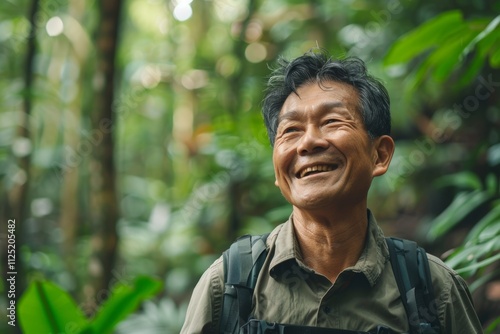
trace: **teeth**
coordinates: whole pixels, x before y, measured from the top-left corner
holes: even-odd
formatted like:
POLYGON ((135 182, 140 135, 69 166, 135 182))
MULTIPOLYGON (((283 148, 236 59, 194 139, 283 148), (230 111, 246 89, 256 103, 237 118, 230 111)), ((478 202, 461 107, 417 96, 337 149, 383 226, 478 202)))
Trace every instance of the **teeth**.
POLYGON ((330 171, 334 170, 336 166, 326 165, 317 165, 319 166, 315 166, 309 167, 304 170, 300 173, 300 176, 301 178, 312 172, 323 172, 330 171))

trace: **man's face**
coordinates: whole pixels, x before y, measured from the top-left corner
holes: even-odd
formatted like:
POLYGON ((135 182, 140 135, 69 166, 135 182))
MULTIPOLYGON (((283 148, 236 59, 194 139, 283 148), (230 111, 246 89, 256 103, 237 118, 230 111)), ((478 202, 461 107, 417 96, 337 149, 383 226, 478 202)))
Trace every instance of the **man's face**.
POLYGON ((320 87, 316 82, 301 86, 297 91, 298 95, 293 93, 288 96, 279 114, 277 133, 273 153, 273 160, 277 185, 286 199, 293 205, 301 209, 317 210, 330 208, 334 205, 346 206, 360 204, 365 200, 373 177, 380 174, 376 168, 377 152, 374 144, 367 134, 360 114, 358 92, 351 86, 340 82, 327 81, 320 87))

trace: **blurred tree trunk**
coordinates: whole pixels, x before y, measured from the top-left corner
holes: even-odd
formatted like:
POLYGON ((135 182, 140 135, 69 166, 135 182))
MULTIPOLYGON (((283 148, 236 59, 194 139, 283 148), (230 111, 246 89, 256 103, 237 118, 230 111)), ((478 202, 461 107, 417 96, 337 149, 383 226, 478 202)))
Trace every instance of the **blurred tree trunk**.
MULTIPOLYGON (((63 236, 62 247, 62 253, 67 271, 72 278, 76 279, 75 249, 77 241, 77 232, 80 219, 78 201, 78 193, 79 165, 73 168, 69 168, 63 172, 60 178, 62 185, 60 195, 60 215, 59 222, 63 236)), ((64 129, 64 138, 63 142, 71 147, 78 147, 79 141, 78 132, 75 132, 73 127, 69 125, 66 118, 64 129)), ((65 113, 67 119, 67 114, 70 113, 74 115, 75 119, 79 119, 78 109, 73 106, 65 113)))
MULTIPOLYGON (((72 168, 68 168, 62 170, 59 178, 62 183, 60 194, 60 211, 59 224, 61 228, 63 239, 61 247, 63 257, 67 272, 76 283, 77 288, 81 288, 81 278, 77 274, 77 264, 75 260, 78 255, 76 249, 78 242, 78 236, 79 228, 84 220, 82 216, 83 211, 88 208, 80 208, 79 202, 80 196, 80 192, 85 192, 85 188, 79 186, 82 168, 82 163, 87 160, 80 156, 82 152, 76 152, 74 158, 79 162, 72 168)), ((84 108, 82 93, 85 86, 85 80, 91 81, 91 77, 85 74, 80 75, 79 81, 75 84, 78 88, 78 92, 75 98, 71 101, 66 110, 61 117, 63 126, 62 141, 63 144, 72 148, 83 150, 90 146, 87 138, 80 139, 83 127, 81 120, 82 116, 81 113, 84 108), (81 131, 75 131, 76 128, 81 131)), ((78 48, 73 48, 74 51, 66 50, 78 64, 78 68, 87 69, 91 66, 85 66, 88 60, 90 46, 84 35, 72 42, 79 44, 78 48)), ((68 2, 68 13, 79 21, 84 21, 85 5, 74 2, 68 2)))
MULTIPOLYGON (((234 75, 228 80, 227 109, 234 120, 238 123, 238 118, 241 113, 241 102, 243 99, 243 80, 246 76, 247 70, 244 65, 247 62, 242 61, 242 67, 239 73, 234 75)), ((227 234, 229 240, 235 240, 239 234, 242 223, 241 211, 239 202, 242 196, 241 188, 235 181, 231 180, 227 190, 229 197, 229 224, 227 234)), ((248 45, 246 38, 246 31, 257 9, 257 0, 249 0, 247 8, 247 14, 241 22, 241 29, 239 37, 233 46, 233 53, 238 59, 245 60, 245 50, 248 45)))
POLYGON ((233 45, 232 53, 237 57, 235 58, 242 60, 242 66, 240 72, 234 75, 232 75, 228 81, 228 86, 229 92, 227 95, 228 112, 237 120, 241 108, 242 92, 243 86, 242 84, 247 73, 245 66, 244 65, 248 63, 244 61, 245 57, 245 51, 248 45, 246 38, 247 29, 257 9, 257 0, 249 0, 247 8, 247 14, 241 22, 241 29, 239 35, 239 37, 233 45))
MULTIPOLYGON (((7 199, 4 203, 6 217, 2 217, 2 226, 6 227, 8 219, 15 219, 16 257, 16 269, 17 273, 16 286, 16 297, 19 297, 25 286, 24 272, 20 258, 20 247, 23 241, 23 226, 27 216, 27 205, 30 181, 31 156, 31 151, 32 145, 30 127, 30 117, 32 109, 33 71, 34 58, 36 49, 36 39, 37 27, 35 20, 39 6, 39 0, 33 0, 31 4, 29 15, 30 31, 27 41, 24 74, 24 89, 22 107, 20 110, 19 125, 17 129, 17 135, 15 140, 20 140, 30 145, 30 150, 21 155, 15 152, 12 152, 18 156, 17 163, 18 170, 14 176, 13 185, 8 194, 7 199)), ((2 248, 2 258, 7 259, 6 250, 2 248)), ((3 234, 7 230, 2 230, 3 234)), ((8 263, 6 259, 4 263, 8 263)))
POLYGON ((119 215, 115 179, 114 148, 113 134, 114 124, 113 110, 114 92, 115 66, 121 6, 121 0, 99 1, 100 22, 97 28, 96 51, 97 55, 93 86, 94 92, 93 101, 90 112, 92 128, 89 139, 93 153, 89 168, 90 176, 90 211, 92 235, 91 242, 91 256, 89 264, 90 286, 86 287, 86 297, 97 304, 101 303, 109 294, 111 280, 117 254, 118 237, 116 228, 119 215))
MULTIPOLYGON (((30 148, 25 154, 19 155, 19 152, 11 152, 18 156, 17 163, 17 171, 14 177, 12 188, 2 195, 1 204, 2 210, 0 215, 2 230, 0 234, 2 242, 2 246, 0 249, 2 263, 5 264, 5 269, 2 273, 2 279, 5 283, 9 272, 16 272, 16 290, 15 297, 17 301, 26 288, 25 270, 20 256, 21 254, 20 249, 23 242, 23 236, 24 222, 27 216, 26 211, 28 207, 27 203, 30 183, 31 153, 32 146, 30 128, 30 117, 32 109, 33 71, 34 58, 36 49, 36 37, 37 27, 35 20, 39 7, 39 0, 32 0, 28 18, 30 25, 30 32, 27 38, 26 53, 24 73, 24 90, 22 106, 20 110, 19 125, 17 129, 17 135, 15 140, 21 140, 28 144, 30 148), (15 267, 7 267, 8 259, 7 244, 7 225, 13 222, 9 220, 15 220, 15 267)), ((20 327, 18 325, 13 328, 13 333, 20 333, 20 327)))

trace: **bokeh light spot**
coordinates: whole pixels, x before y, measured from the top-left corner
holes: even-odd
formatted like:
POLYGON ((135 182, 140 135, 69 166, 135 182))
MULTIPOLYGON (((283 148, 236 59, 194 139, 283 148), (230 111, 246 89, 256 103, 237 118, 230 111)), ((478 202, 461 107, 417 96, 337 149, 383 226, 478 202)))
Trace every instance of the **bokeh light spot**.
POLYGON ((173 13, 174 18, 178 20, 179 21, 185 21, 187 20, 192 16, 193 12, 191 7, 189 3, 179 3, 179 4, 175 6, 173 13))
POLYGON ((57 16, 50 18, 47 22, 45 27, 48 35, 52 37, 54 37, 60 35, 64 30, 64 24, 61 18, 57 16))
POLYGON ((257 63, 263 61, 267 56, 267 51, 265 46, 261 43, 250 43, 245 50, 245 56, 247 60, 253 63, 257 63))

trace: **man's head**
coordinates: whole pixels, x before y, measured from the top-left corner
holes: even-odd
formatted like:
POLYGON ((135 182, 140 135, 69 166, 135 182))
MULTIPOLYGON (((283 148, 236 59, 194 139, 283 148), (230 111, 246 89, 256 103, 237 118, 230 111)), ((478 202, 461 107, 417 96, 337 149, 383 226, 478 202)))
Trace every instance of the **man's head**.
POLYGON ((278 122, 278 116, 286 99, 290 94, 295 93, 298 88, 305 84, 316 82, 320 84, 326 81, 333 81, 345 83, 354 87, 359 95, 359 109, 367 132, 372 139, 383 135, 389 135, 391 129, 389 96, 386 89, 379 81, 368 74, 363 61, 357 58, 332 59, 326 51, 316 52, 311 51, 289 62, 281 57, 278 61, 278 67, 274 69, 270 78, 264 99, 262 111, 269 138, 272 145, 274 144, 278 122))
POLYGON ((330 212, 333 207, 343 210, 366 206, 366 198, 373 178, 386 172, 394 151, 394 142, 388 134, 390 130, 389 99, 386 90, 379 82, 367 75, 365 67, 360 60, 331 61, 325 54, 309 53, 291 62, 281 61, 283 69, 275 71, 268 94, 265 99, 264 110, 270 138, 273 145, 273 161, 277 185, 287 200, 297 208, 305 210, 326 210, 330 212))

